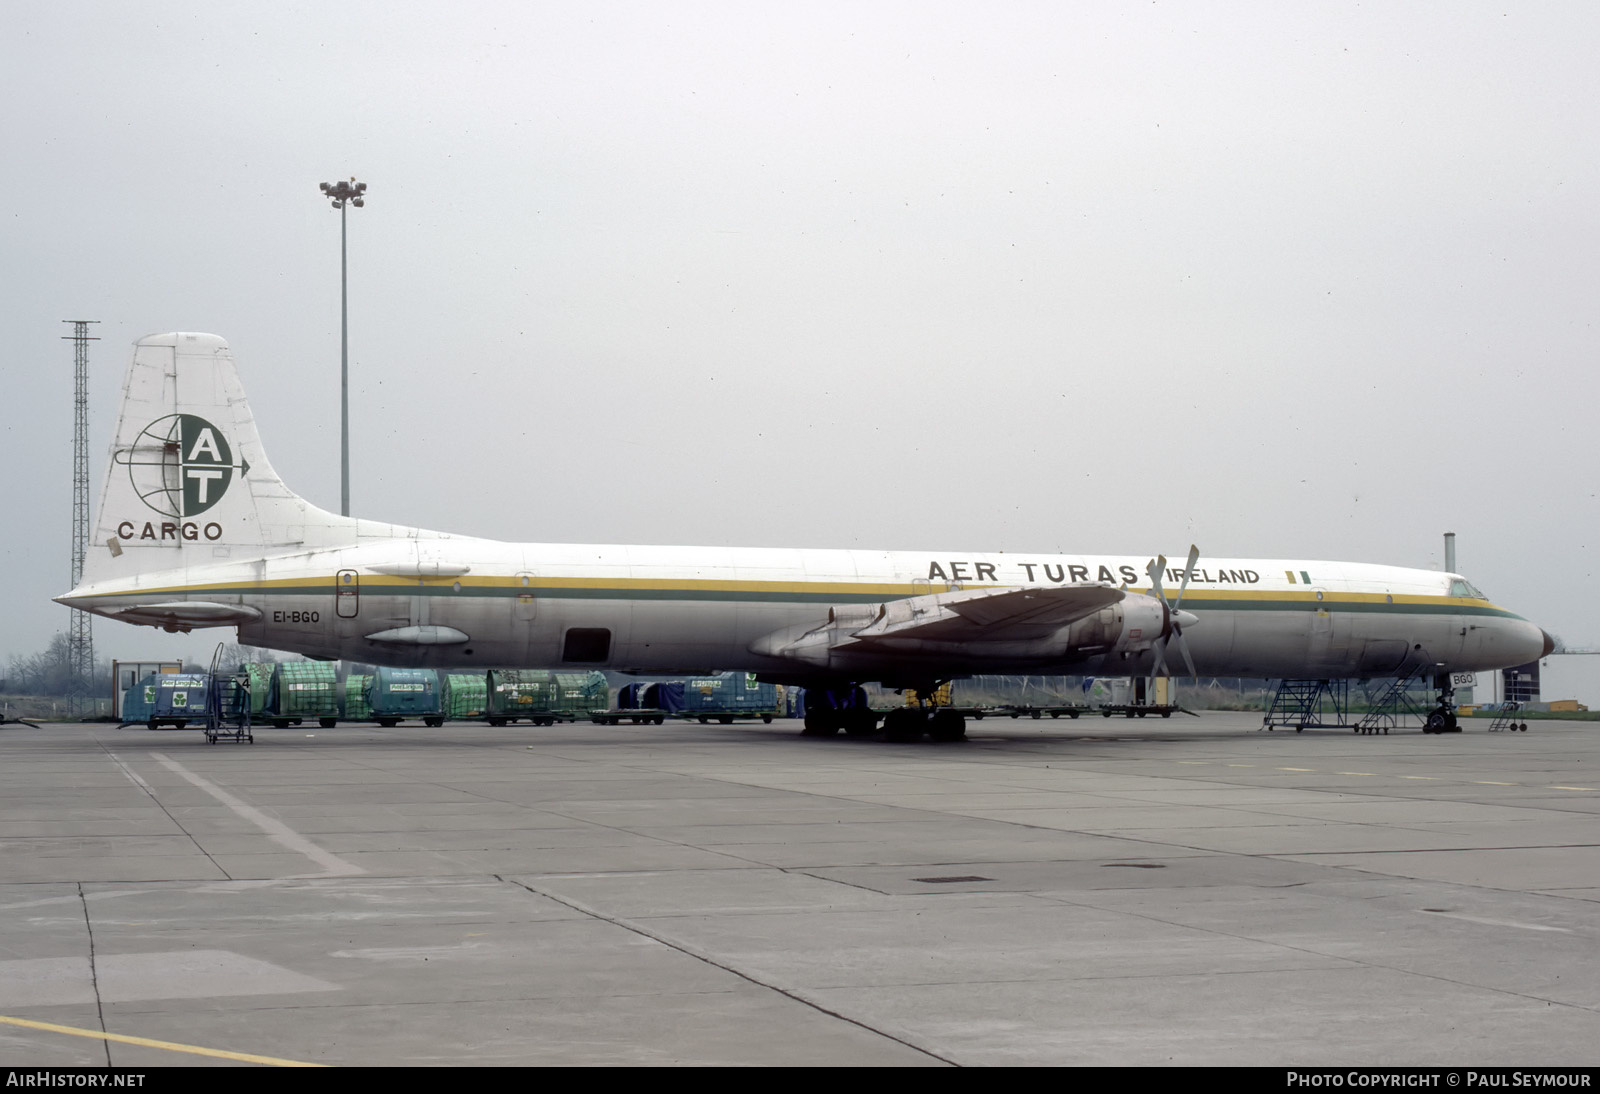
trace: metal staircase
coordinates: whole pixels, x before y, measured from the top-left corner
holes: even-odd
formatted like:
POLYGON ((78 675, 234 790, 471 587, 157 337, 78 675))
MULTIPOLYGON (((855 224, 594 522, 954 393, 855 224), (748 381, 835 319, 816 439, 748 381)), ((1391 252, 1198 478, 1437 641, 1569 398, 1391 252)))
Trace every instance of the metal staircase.
POLYGON ((1348 680, 1306 680, 1282 679, 1264 716, 1263 728, 1271 730, 1278 726, 1293 727, 1298 732, 1308 727, 1315 728, 1344 727, 1348 693, 1348 680), (1331 714, 1333 722, 1323 720, 1326 714, 1331 714))
POLYGON ((1411 701, 1408 688, 1418 677, 1423 675, 1424 664, 1418 661, 1405 676, 1391 680, 1372 703, 1368 711, 1356 724, 1355 732, 1365 734, 1381 733, 1386 735, 1391 728, 1399 725, 1402 719, 1412 715, 1426 721, 1427 713, 1411 701))

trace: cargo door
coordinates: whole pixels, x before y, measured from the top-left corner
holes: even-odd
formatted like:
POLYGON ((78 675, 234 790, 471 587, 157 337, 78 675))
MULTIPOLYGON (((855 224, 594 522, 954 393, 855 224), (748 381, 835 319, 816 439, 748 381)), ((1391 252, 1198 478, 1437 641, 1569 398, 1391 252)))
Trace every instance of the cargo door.
POLYGON ((352 619, 358 617, 359 607, 359 576, 357 571, 346 569, 338 572, 335 579, 336 591, 336 614, 339 618, 352 619))
POLYGON ((1328 670, 1329 666, 1342 666, 1347 655, 1350 642, 1350 618, 1347 612, 1333 611, 1325 589, 1316 587, 1314 610, 1310 622, 1308 660, 1319 672, 1328 670))
POLYGON ((515 598, 513 604, 513 619, 522 622, 531 622, 535 620, 537 606, 534 585, 534 575, 528 571, 521 571, 515 575, 515 598))

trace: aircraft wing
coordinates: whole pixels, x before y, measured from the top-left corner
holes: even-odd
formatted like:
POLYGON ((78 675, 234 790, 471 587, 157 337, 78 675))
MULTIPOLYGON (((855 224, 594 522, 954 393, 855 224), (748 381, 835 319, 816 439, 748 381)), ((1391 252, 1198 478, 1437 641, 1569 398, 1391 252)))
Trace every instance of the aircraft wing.
POLYGON ((1107 585, 1074 585, 1042 588, 979 589, 925 595, 882 605, 878 617, 866 626, 849 633, 858 643, 890 638, 964 642, 1014 642, 1047 637, 1062 628, 1121 600, 1125 592, 1107 585))
POLYGON ((846 672, 861 657, 890 656, 902 661, 932 658, 948 661, 953 655, 981 659, 1003 653, 1046 656, 1060 652, 1062 630, 1130 596, 1124 590, 1100 583, 1065 586, 990 588, 934 593, 876 604, 834 607, 818 624, 795 626, 763 637, 751 645, 752 651, 846 672))

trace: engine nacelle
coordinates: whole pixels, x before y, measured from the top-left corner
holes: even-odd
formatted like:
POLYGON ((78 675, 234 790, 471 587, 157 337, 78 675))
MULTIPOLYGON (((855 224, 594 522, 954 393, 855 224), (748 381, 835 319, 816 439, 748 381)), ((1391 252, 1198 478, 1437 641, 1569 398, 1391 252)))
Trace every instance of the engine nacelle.
POLYGON ((829 625, 841 628, 847 631, 859 629, 872 625, 884 616, 885 606, 881 604, 874 604, 835 606, 829 608, 828 617, 829 625))
POLYGON ((1165 604, 1159 599, 1145 595, 1129 593, 1120 601, 1070 625, 1061 637, 1067 656, 1091 656, 1110 653, 1143 653, 1170 631, 1170 614, 1165 604))

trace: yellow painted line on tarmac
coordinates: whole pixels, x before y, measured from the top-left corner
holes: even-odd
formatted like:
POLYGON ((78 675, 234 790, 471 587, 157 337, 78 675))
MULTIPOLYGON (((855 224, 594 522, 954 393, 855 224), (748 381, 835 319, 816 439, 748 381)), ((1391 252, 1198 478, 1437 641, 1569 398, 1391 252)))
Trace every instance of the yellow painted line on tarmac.
POLYGON ((0 1023, 21 1027, 76 1036, 243 1062, 285 1067, 326 1067, 326 1065, 230 1051, 91 1030, 0 1015, 0 1023))
POLYGON ((1435 781, 1443 781, 1441 777, 1417 776, 1401 776, 1401 778, 1412 780, 1435 781))
POLYGON ((1377 773, 1342 771, 1336 774, 1345 775, 1362 776, 1377 777, 1377 773))
POLYGON ((1551 789, 1581 791, 1595 791, 1597 788, 1575 786, 1557 786, 1548 787, 1551 789))
POLYGON ((1509 782, 1487 781, 1478 780, 1480 781, 1474 781, 1474 785, 1508 786, 1514 786, 1519 784, 1509 782))
POLYGON ((1288 772, 1303 773, 1314 773, 1316 769, 1308 769, 1289 767, 1282 767, 1277 770, 1288 772))

